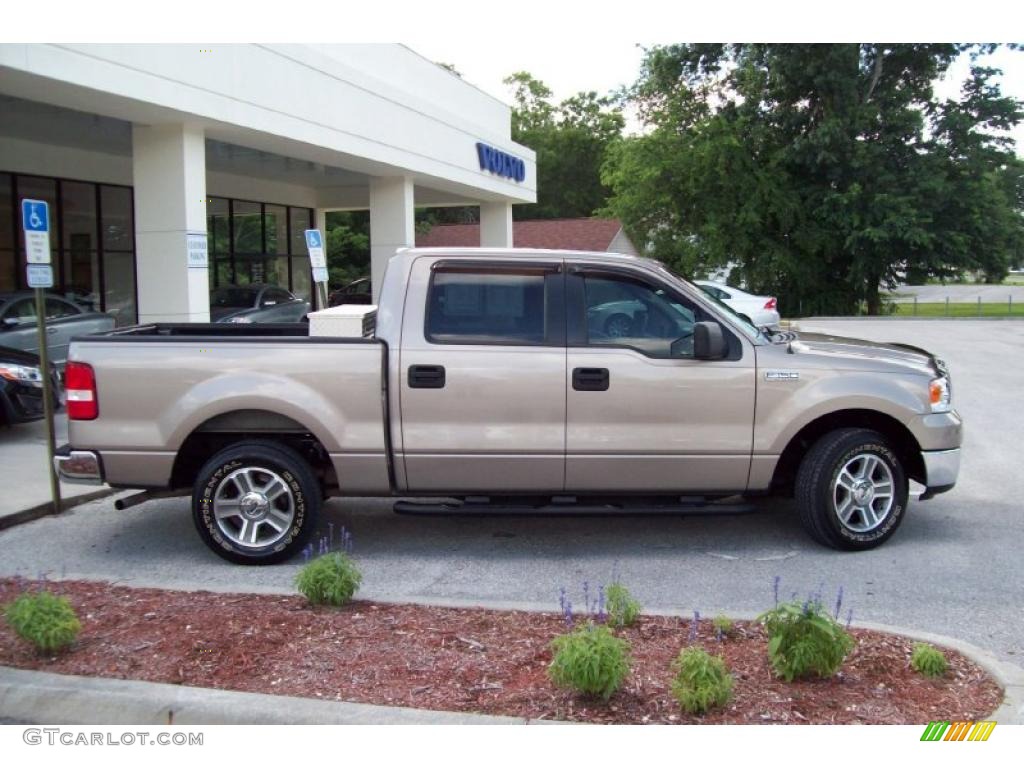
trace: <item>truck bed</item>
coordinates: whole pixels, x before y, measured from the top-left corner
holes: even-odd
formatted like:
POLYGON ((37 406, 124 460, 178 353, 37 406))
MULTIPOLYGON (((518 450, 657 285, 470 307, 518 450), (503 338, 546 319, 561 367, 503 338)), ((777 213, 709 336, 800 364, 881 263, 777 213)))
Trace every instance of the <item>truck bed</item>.
POLYGON ((305 433, 316 439, 330 458, 342 487, 353 493, 390 493, 392 487, 386 397, 387 344, 372 338, 309 337, 305 324, 188 324, 158 323, 76 338, 70 359, 93 366, 100 415, 94 420, 69 422, 70 444, 87 445, 102 456, 106 481, 115 486, 161 488, 171 485, 176 456, 196 433, 223 432, 227 427, 242 425, 245 433, 305 433))

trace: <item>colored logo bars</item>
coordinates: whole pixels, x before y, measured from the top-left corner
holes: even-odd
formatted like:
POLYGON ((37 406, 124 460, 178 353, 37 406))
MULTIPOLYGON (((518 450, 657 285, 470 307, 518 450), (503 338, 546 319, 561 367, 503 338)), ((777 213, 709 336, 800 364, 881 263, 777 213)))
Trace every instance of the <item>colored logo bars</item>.
POLYGON ((976 722, 964 721, 932 721, 927 726, 921 737, 920 741, 987 741, 996 725, 996 721, 980 721, 976 722))

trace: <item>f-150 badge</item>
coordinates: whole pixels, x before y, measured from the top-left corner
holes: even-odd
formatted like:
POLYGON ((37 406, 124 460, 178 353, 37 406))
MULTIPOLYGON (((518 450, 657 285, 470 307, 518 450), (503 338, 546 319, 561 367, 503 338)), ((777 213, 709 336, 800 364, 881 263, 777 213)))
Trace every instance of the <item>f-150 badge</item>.
POLYGON ((793 371, 774 370, 765 372, 765 379, 769 381, 774 381, 799 380, 799 372, 793 371))

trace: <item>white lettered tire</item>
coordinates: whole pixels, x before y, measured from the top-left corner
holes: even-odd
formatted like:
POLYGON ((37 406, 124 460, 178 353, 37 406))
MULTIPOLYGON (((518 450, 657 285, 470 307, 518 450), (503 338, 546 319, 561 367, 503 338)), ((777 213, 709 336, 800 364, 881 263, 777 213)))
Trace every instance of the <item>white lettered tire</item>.
POLYGON ((795 489, 795 499, 802 524, 812 538, 824 545, 841 550, 865 550, 879 546, 894 534, 905 516, 908 499, 908 483, 901 461, 882 435, 872 430, 855 428, 834 430, 821 437, 806 454, 797 474, 795 489))
POLYGON ((288 446, 268 440, 250 440, 231 445, 215 454, 201 469, 195 481, 192 500, 194 522, 203 541, 219 556, 234 563, 260 565, 281 562, 295 555, 306 545, 317 525, 322 498, 321 489, 307 462, 288 446))

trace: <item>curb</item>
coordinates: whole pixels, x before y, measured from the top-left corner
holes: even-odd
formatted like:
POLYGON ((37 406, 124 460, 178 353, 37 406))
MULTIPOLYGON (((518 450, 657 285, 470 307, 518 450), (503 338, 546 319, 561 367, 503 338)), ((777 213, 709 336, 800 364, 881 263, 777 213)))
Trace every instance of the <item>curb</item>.
MULTIPOLYGON (((44 517, 51 515, 52 501, 48 501, 19 511, 0 514, 0 531, 9 528, 44 517)), ((62 496, 61 501, 61 514, 81 504, 107 497, 122 492, 123 489, 116 489, 108 487, 66 498, 62 496)))
MULTIPOLYGON (((0 716, 40 723, 75 723, 84 711, 93 715, 87 724, 168 724, 172 711, 174 724, 497 724, 535 724, 556 722, 486 715, 339 702, 136 681, 72 676, 0 666, 0 716)), ((942 635, 871 622, 857 622, 858 627, 894 634, 955 650, 986 670, 1005 691, 1001 705, 989 717, 1002 724, 1024 725, 1024 669, 966 641, 942 635)), ((418 598, 395 600, 368 597, 376 602, 531 612, 551 612, 551 605, 524 601, 485 601, 468 599, 418 598)), ((653 608, 643 611, 647 615, 689 618, 689 611, 653 608)), ((733 618, 748 621, 756 619, 755 613, 722 611, 733 618)))
POLYGON ((130 725, 240 725, 289 724, 492 725, 528 724, 527 719, 361 704, 127 680, 84 677, 0 667, 0 717, 31 724, 130 725))

